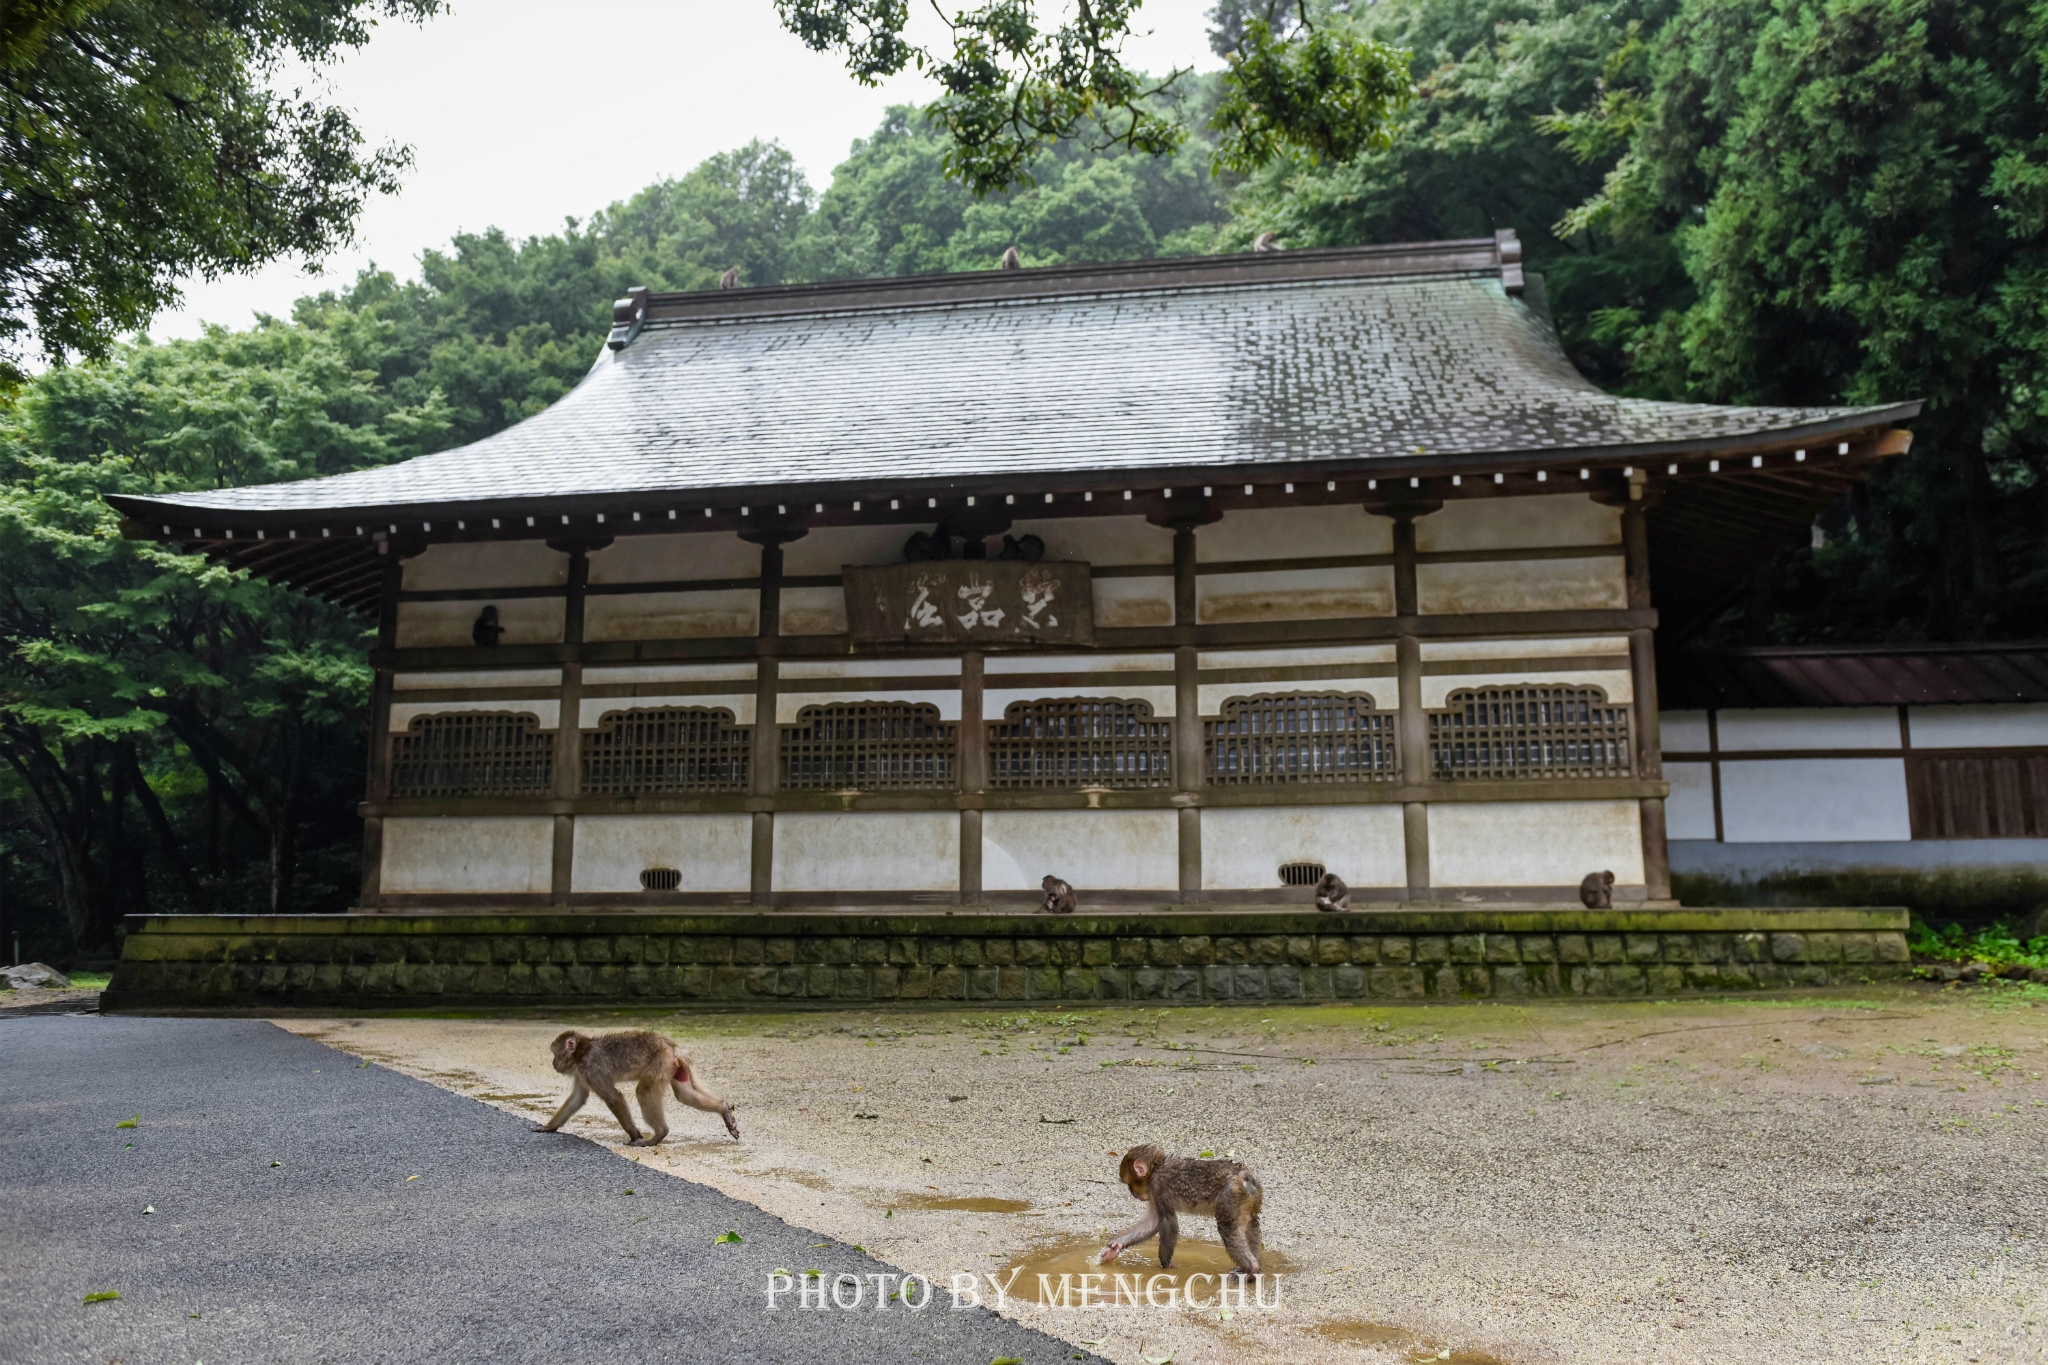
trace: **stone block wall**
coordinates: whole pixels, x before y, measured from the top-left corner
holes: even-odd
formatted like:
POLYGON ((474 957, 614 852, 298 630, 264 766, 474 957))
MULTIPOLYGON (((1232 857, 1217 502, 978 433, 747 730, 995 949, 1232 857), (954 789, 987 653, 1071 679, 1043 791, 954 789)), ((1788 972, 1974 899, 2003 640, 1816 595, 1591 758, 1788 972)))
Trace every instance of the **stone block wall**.
POLYGON ((796 1007, 881 1003, 1167 1001, 1235 1002, 1636 996, 1850 984, 1906 973, 1903 910, 1746 910, 1409 912, 1335 915, 1261 912, 1073 916, 908 914, 433 916, 135 917, 102 1008, 117 1010, 251 1008, 395 1009, 633 1004, 655 1007, 796 1007))

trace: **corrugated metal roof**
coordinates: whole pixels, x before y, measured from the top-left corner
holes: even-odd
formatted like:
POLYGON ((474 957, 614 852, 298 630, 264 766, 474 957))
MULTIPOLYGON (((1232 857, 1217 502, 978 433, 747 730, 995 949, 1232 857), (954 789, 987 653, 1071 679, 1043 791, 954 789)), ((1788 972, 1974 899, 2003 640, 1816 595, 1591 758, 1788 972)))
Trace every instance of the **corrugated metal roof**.
POLYGON ((2048 641, 2003 644, 1765 648, 1707 653, 1675 653, 1660 660, 1659 691, 1663 709, 1754 708, 2048 702, 2048 641))
POLYGON ((1658 453, 1763 438, 1793 440, 1911 417, 1914 408, 1749 408, 1652 402, 1606 395, 1574 371, 1545 315, 1505 287, 1492 241, 1107 266, 651 297, 629 345, 606 352, 575 390, 542 413, 477 443, 389 466, 316 480, 113 502, 147 521, 430 509, 458 514, 495 503, 635 494, 740 498, 750 490, 962 486, 1101 474, 1153 475, 1213 471, 1224 477, 1413 465, 1658 453))

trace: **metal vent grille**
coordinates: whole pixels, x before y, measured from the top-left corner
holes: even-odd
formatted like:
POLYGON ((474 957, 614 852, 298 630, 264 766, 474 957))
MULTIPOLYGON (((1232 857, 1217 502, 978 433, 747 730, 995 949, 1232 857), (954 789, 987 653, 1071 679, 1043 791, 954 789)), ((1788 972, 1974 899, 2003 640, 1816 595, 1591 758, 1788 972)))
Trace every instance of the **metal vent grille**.
POLYGON ((1631 776, 1630 707, 1609 703, 1602 688, 1525 686, 1479 689, 1451 693, 1449 710, 1429 714, 1432 771, 1441 779, 1504 779, 1631 776))
POLYGON ((1003 721, 988 726, 989 783, 992 788, 1155 788, 1171 786, 1172 722, 1155 719, 1148 702, 1102 698, 1064 698, 1011 703, 1006 709, 1003 721))
POLYGON ((1293 887, 1306 887, 1318 885, 1326 873, 1326 866, 1320 862, 1299 861, 1282 864, 1278 869, 1281 885, 1293 887))
POLYGON ((733 711, 723 708, 685 707, 629 710, 602 715, 597 730, 585 733, 582 744, 582 789, 586 794, 611 795, 665 792, 734 792, 747 790, 752 727, 735 726, 733 711))
POLYGON ((390 788, 393 797, 502 796, 546 796, 553 790, 555 733, 540 731, 536 716, 522 713, 469 711, 416 717, 404 733, 391 737, 390 788))
POLYGON ((679 888, 682 875, 679 869, 662 867, 649 867, 641 872, 639 879, 642 889, 652 891, 673 891, 679 888))
POLYGON ((836 704, 802 708, 796 725, 779 729, 780 786, 787 790, 951 789, 957 785, 957 725, 941 722, 936 705, 896 702, 836 704))
POLYGON ((1371 695, 1356 694, 1263 696, 1227 699, 1219 719, 1204 722, 1207 777, 1213 785, 1342 783, 1397 780, 1400 771, 1396 745, 1396 718, 1392 713, 1378 711, 1371 695))

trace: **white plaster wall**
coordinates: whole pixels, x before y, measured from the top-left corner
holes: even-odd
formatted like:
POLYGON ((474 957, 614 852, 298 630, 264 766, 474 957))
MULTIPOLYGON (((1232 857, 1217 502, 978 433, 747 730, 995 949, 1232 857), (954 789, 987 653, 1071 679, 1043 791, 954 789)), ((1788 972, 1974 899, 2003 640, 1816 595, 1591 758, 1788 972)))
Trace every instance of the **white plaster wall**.
POLYGON ((1427 662, 1570 656, 1628 656, 1629 644, 1626 636, 1600 636, 1436 641, 1420 641, 1422 661, 1427 662))
POLYGON ((1618 884, 1639 886, 1644 883, 1639 804, 1631 800, 1600 801, 1480 802, 1431 804, 1429 811, 1431 881, 1434 886, 1542 886, 1577 885, 1590 871, 1613 871, 1618 884))
POLYGON ((1344 504, 1288 508, 1251 509, 1227 512, 1220 521, 1197 529, 1198 561, 1204 564, 1227 561, 1289 559, 1390 553, 1392 549, 1392 520, 1368 514, 1359 504, 1344 504))
POLYGON ((1105 653, 1088 655, 1050 655, 1028 654, 994 655, 984 659, 985 676, 1061 673, 1101 673, 1108 674, 1139 671, 1172 671, 1176 664, 1171 653, 1105 653))
POLYGON ((1112 679, 1107 678, 1098 684, 1060 687, 988 688, 984 691, 984 718, 989 721, 1003 721, 1008 707, 1015 703, 1057 698, 1089 697, 1144 701, 1150 705, 1154 718, 1168 718, 1176 715, 1176 694, 1173 685, 1119 685, 1112 679))
POLYGON ((2048 705, 1994 705, 1909 708, 1909 721, 1913 745, 1917 748, 2028 747, 2048 746, 2048 705))
POLYGON ((1442 709, 1448 706, 1450 693, 1457 690, 1528 685, 1565 686, 1592 686, 1601 688, 1610 702, 1621 705, 1632 704, 1632 675, 1625 671, 1562 671, 1451 675, 1425 675, 1421 680, 1424 709, 1442 709))
POLYGON ((609 547, 589 555, 589 582, 598 584, 709 579, 758 578, 761 564, 761 547, 740 540, 734 532, 634 535, 619 536, 609 547))
POLYGON ((666 682, 752 681, 756 678, 756 666, 751 660, 720 663, 607 666, 586 666, 582 679, 586 686, 609 685, 629 685, 666 682))
POLYGON ((1092 600, 1094 623, 1097 627, 1134 627, 1174 625, 1174 580, 1169 574, 1155 577, 1100 577, 1092 579, 1092 600))
POLYGON ((1900 758, 1736 761, 1721 763, 1722 807, 1725 840, 1730 843, 1910 840, 1911 836, 1904 763, 1900 758))
POLYGON ((1203 684, 1198 687, 1199 714, 1212 718, 1220 717, 1224 704, 1230 699, 1266 695, 1312 695, 1316 696, 1364 694, 1372 699, 1374 710, 1390 711, 1397 710, 1398 682, 1394 676, 1382 675, 1300 682, 1249 682, 1226 684, 1203 684))
POLYGON ((1317 861, 1355 887, 1405 886, 1406 875, 1402 808, 1397 804, 1318 807, 1208 808, 1202 815, 1203 887, 1214 889, 1279 888, 1279 865, 1294 861, 1317 861))
POLYGON ((1707 713, 1703 711, 1666 711, 1659 714, 1661 752, 1707 752, 1710 747, 1707 713))
POLYGON ((959 816, 950 812, 779 813, 775 818, 773 849, 773 885, 777 891, 954 891, 958 888, 959 816))
POLYGON ((1667 838, 1672 839, 1715 839, 1715 828, 1713 811, 1711 765, 1706 763, 1667 763, 1663 771, 1671 789, 1666 801, 1667 838))
POLYGON ((566 585, 568 555, 549 549, 541 540, 530 541, 435 544, 403 563, 402 589, 406 591, 428 591, 566 585))
POLYGON ((1418 604, 1424 614, 1460 614, 1549 610, 1618 609, 1626 606, 1625 566, 1621 557, 1609 555, 1595 558, 1493 562, 1422 564, 1417 566, 1418 604))
POLYGON ((988 890, 1038 890, 1045 874, 1060 876, 1075 886, 1085 909, 1089 889, 1158 890, 1178 889, 1178 814, 1171 810, 1069 810, 1061 811, 987 811, 983 818, 983 885, 988 890))
POLYGON ((1197 580, 1197 614, 1200 624, 1275 620, 1308 620, 1392 615, 1394 608, 1393 569, 1389 566, 1352 567, 1227 574, 1205 572, 1197 580))
POLYGON ((813 576, 836 575, 847 565, 860 566, 901 563, 903 548, 913 534, 934 530, 934 524, 915 525, 888 524, 814 528, 797 540, 784 545, 783 573, 788 576, 813 576))
POLYGON ((1037 534, 1045 543, 1047 560, 1084 562, 1105 566, 1173 564, 1173 531, 1151 524, 1141 515, 1083 517, 1016 521, 1008 534, 1020 538, 1026 534, 1037 534))
POLYGON ((801 709, 843 703, 901 702, 911 704, 929 704, 937 707, 941 721, 958 721, 961 717, 961 693, 956 687, 946 690, 920 690, 892 689, 886 692, 850 690, 831 690, 777 693, 777 724, 796 725, 801 709))
POLYGON ((380 888, 386 894, 545 894, 552 889, 553 825, 552 817, 432 818, 384 818, 380 888))
POLYGON ((459 712, 508 712, 535 716, 541 730, 555 730, 559 724, 560 704, 558 697, 545 699, 469 701, 417 703, 395 703, 390 707, 389 728, 390 733, 406 733, 415 717, 459 712))
POLYGON ((1621 540, 1621 509, 1596 503, 1587 493, 1449 501, 1440 511, 1416 519, 1417 549, 1422 552, 1619 544, 1621 540))
MULTIPOLYGON (((473 628, 486 601, 406 602, 398 603, 397 644, 400 648, 457 646, 473 647, 473 628)), ((562 636, 566 600, 557 598, 513 598, 490 604, 498 606, 502 644, 560 643, 562 636)))
MULTIPOLYGON (((1840 708, 1733 709, 1717 711, 1718 738, 1720 751, 1842 749, 1873 748, 1897 750, 1902 742, 1896 710, 1888 707, 1840 708)), ((1724 819, 1726 792, 1724 784, 1724 819)))
POLYGON ((844 634, 848 628, 845 596, 842 587, 783 587, 780 592, 779 630, 782 635, 793 636, 844 634))
POLYGON ((579 705, 579 727, 586 730, 598 728, 604 715, 628 711, 679 707, 720 708, 732 711, 735 725, 753 725, 756 713, 756 696, 752 693, 690 694, 600 698, 581 698, 579 705))
POLYGON ((907 676, 959 677, 962 662, 957 658, 934 657, 930 658, 841 658, 818 660, 785 660, 780 666, 779 677, 785 679, 864 678, 868 677, 907 676))
POLYGON ((401 673, 393 675, 393 686, 396 691, 470 688, 492 688, 525 687, 554 689, 560 686, 560 669, 523 669, 522 670, 401 673))
POLYGON ((673 867, 683 874, 678 890, 693 892, 745 892, 751 888, 752 816, 743 814, 633 816, 579 816, 575 825, 572 888, 576 892, 640 893, 640 872, 649 867, 673 867))
POLYGON ((1363 645, 1335 645, 1301 649, 1202 651, 1197 656, 1198 669, 1205 671, 1228 669, 1276 668, 1346 664, 1393 664, 1397 659, 1396 647, 1390 644, 1367 644, 1363 645))
POLYGON ((592 641, 754 636, 758 633, 759 593, 755 588, 708 591, 588 596, 585 606, 585 639, 592 641))

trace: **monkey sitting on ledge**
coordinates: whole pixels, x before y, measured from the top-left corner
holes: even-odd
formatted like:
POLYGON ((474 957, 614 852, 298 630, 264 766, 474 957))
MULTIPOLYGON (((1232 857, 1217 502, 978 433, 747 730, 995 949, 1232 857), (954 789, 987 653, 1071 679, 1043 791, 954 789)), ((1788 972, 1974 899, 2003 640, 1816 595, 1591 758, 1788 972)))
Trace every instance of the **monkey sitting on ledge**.
POLYGON ((1588 874, 1582 881, 1580 891, 1581 902, 1586 908, 1599 909, 1612 909, 1612 891, 1615 880, 1614 875, 1610 870, 1588 874))
POLYGON ((1113 1262, 1130 1246, 1158 1235, 1160 1269, 1169 1269, 1179 1239, 1178 1215, 1183 1212, 1214 1215, 1220 1238, 1240 1274, 1256 1277, 1260 1272, 1262 1186, 1252 1169, 1232 1160, 1171 1157, 1153 1143, 1130 1149, 1122 1159, 1118 1173, 1133 1197, 1149 1204, 1146 1214, 1136 1223, 1116 1235, 1100 1254, 1099 1263, 1113 1262))
POLYGON ((741 1137, 732 1106, 700 1086, 691 1060, 679 1051, 670 1039, 650 1031, 621 1032, 594 1037, 572 1030, 560 1034, 551 1045, 555 1071, 575 1077, 572 1092, 550 1121, 533 1131, 555 1132, 596 1093, 624 1127, 630 1145, 657 1145, 668 1135, 663 1090, 671 1090, 677 1100, 695 1109, 719 1114, 734 1141, 741 1137), (634 1123, 619 1086, 622 1081, 634 1081, 640 1112, 654 1131, 643 1135, 634 1123))
POLYGON ((1314 895, 1314 902, 1318 911, 1325 912, 1346 911, 1350 909, 1350 891, 1347 884, 1334 873, 1326 873, 1317 886, 1314 895))
POLYGON ((1073 914, 1077 906, 1077 898, 1071 885, 1063 879, 1049 874, 1042 879, 1043 901, 1043 912, 1051 914, 1073 914))

